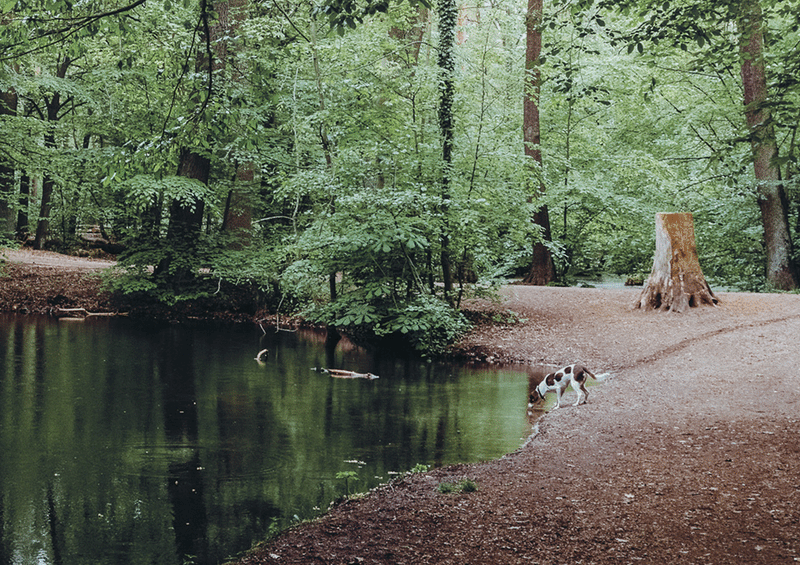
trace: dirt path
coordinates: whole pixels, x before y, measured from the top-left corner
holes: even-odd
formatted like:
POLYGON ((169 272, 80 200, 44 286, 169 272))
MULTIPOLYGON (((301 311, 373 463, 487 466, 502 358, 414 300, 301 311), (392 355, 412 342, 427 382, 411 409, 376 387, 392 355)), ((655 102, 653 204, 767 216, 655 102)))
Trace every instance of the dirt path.
POLYGON ((0 248, 0 257, 11 263, 18 264, 23 264, 36 267, 55 267, 65 269, 92 270, 101 270, 113 266, 116 261, 79 257, 69 256, 52 252, 25 248, 18 249, 0 248))
POLYGON ((648 314, 628 309, 637 291, 509 287, 504 305, 528 321, 507 327, 481 330, 464 340, 463 347, 475 357, 533 362, 530 373, 537 374, 536 362, 562 364, 579 361, 598 371, 612 371, 613 381, 592 389, 589 405, 558 409, 540 420, 538 433, 523 448, 497 461, 444 468, 381 487, 362 499, 346 502, 313 523, 291 530, 244 559, 242 563, 485 564, 489 563, 566 564, 677 563, 681 564, 792 563, 800 562, 800 444, 796 428, 800 414, 800 353, 795 336, 800 335, 800 295, 721 294, 721 307, 692 311, 682 315, 648 314), (476 480, 480 489, 472 494, 442 495, 434 489, 441 481, 476 480))

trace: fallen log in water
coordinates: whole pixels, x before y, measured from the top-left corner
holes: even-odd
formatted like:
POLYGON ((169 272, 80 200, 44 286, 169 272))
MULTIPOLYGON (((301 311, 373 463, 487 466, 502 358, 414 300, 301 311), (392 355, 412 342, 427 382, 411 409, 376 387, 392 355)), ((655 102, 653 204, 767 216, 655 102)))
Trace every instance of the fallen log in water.
POLYGON ((330 374, 331 377, 338 378, 351 379, 362 378, 372 380, 380 378, 379 376, 368 372, 366 373, 361 373, 339 369, 329 369, 324 368, 320 369, 312 369, 321 372, 330 374))
POLYGON ((98 316, 106 316, 104 317, 124 315, 116 312, 90 312, 83 308, 59 308, 56 309, 55 314, 57 317, 72 318, 98 316))

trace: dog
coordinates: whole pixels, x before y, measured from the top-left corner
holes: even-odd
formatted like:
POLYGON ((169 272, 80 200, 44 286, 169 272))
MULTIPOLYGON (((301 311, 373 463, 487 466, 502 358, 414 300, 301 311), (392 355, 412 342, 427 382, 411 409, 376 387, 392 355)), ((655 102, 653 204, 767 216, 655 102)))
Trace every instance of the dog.
POLYGON ((540 399, 544 399, 547 392, 554 391, 557 393, 557 403, 555 408, 561 407, 561 399, 568 386, 571 384, 578 396, 574 406, 586 403, 588 398, 588 392, 585 386, 587 380, 587 376, 599 381, 600 379, 590 371, 581 365, 577 364, 572 364, 552 373, 547 374, 544 379, 540 382, 530 394, 529 399, 529 408, 540 399))

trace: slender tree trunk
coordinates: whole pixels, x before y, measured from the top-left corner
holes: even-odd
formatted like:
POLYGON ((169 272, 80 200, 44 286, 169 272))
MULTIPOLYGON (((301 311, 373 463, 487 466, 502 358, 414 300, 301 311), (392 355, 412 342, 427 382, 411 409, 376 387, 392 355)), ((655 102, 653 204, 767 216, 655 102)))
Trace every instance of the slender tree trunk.
POLYGON ((20 186, 19 209, 17 216, 16 229, 16 235, 18 240, 22 241, 26 240, 29 235, 29 216, 28 212, 30 192, 30 185, 31 181, 30 176, 24 172, 20 178, 20 186))
MULTIPOLYGON (((4 158, 0 158, 0 237, 12 237, 15 227, 15 214, 16 210, 15 199, 16 195, 15 170, 14 164, 4 158)), ((8 91, 0 92, 0 116, 5 115, 11 116, 16 115, 17 107, 17 94, 12 90, 8 91)))
POLYGON ((54 180, 48 175, 43 178, 39 216, 34 237, 33 248, 37 250, 43 249, 45 245, 49 231, 49 219, 52 206, 52 196, 54 188, 54 180))
POLYGON ((780 170, 775 161, 778 156, 778 148, 769 109, 765 106, 768 96, 765 68, 762 12, 758 0, 744 0, 743 5, 743 17, 739 20, 740 52, 742 57, 741 74, 743 86, 746 122, 750 131, 758 198, 762 218, 766 256, 766 279, 777 290, 791 290, 797 288, 797 276, 792 257, 793 248, 788 221, 788 203, 781 179, 780 170))
MULTIPOLYGON (((317 50, 317 33, 316 22, 312 14, 310 26, 310 35, 312 51, 312 61, 315 74, 315 81, 317 89, 319 110, 324 116, 325 108, 325 101, 324 92, 322 86, 322 77, 317 50)), ((319 125, 319 135, 327 168, 332 175, 333 173, 333 155, 331 143, 328 137, 326 124, 323 119, 319 125)), ((336 272, 332 272, 328 274, 329 293, 331 302, 337 300, 336 272)), ((334 193, 330 200, 330 209, 331 215, 336 211, 336 196, 334 193)))
MULTIPOLYGON (((234 187, 230 191, 224 214, 222 231, 231 232, 235 237, 232 245, 235 249, 248 245, 252 226, 252 205, 249 190, 255 179, 255 164, 249 160, 241 163, 237 163, 234 187)), ((214 35, 225 35, 235 37, 239 32, 241 25, 247 18, 247 0, 226 0, 228 1, 215 3, 219 19, 217 25, 213 28, 220 30, 214 35)), ((230 73, 230 80, 234 83, 243 82, 242 73, 247 73, 247 61, 239 58, 230 73)), ((227 52, 223 58, 218 52, 218 69, 228 65, 228 60, 237 57, 237 51, 227 52)))
MULTIPOLYGON (((540 78, 539 61, 542 45, 541 25, 543 17, 543 0, 529 0, 526 18, 526 43, 525 91, 523 102, 524 154, 536 163, 536 168, 531 167, 530 176, 526 181, 531 185, 531 200, 536 201, 544 195, 545 189, 541 174, 542 156, 540 146, 540 123, 539 114, 540 78)), ((551 230, 547 205, 541 205, 533 217, 533 222, 540 228, 540 236, 534 244, 531 267, 523 282, 536 285, 545 285, 554 280, 555 271, 551 253, 543 242, 551 240, 551 230)))
POLYGON ((442 170, 440 204, 443 220, 441 235, 441 262, 443 281, 443 289, 447 300, 453 304, 453 278, 452 255, 450 236, 451 228, 449 224, 450 190, 452 167, 452 155, 454 143, 454 123, 453 116, 455 60, 454 62, 455 29, 458 11, 455 0, 439 0, 438 8, 439 18, 439 44, 438 63, 440 75, 439 87, 440 99, 438 117, 442 140, 442 170))
POLYGON ((236 237, 232 245, 234 249, 239 249, 248 244, 250 231, 252 227, 252 208, 248 192, 244 187, 248 187, 252 185, 255 179, 255 168, 252 162, 237 165, 235 180, 235 186, 229 191, 223 217, 222 231, 231 233, 236 237))

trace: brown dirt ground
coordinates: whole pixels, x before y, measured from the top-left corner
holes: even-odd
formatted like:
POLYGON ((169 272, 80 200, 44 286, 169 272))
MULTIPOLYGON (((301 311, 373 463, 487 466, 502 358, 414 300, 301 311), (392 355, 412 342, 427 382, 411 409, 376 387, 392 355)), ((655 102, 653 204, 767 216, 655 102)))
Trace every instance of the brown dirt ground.
POLYGON ((0 311, 58 315, 66 309, 83 308, 89 312, 111 312, 116 310, 110 301, 111 296, 102 291, 102 282, 98 272, 113 265, 113 261, 73 257, 45 251, 0 249, 0 258, 5 260, 5 265, 0 261, 0 311))
MULTIPOLYGON (((515 312, 521 321, 511 324, 480 324, 455 350, 460 357, 497 363, 523 363, 534 383, 547 368, 580 361, 595 372, 611 372, 613 379, 592 389, 588 405, 555 409, 538 420, 536 433, 519 450, 495 461, 449 467, 407 476, 340 504, 320 519, 291 529, 242 558, 239 565, 274 564, 596 564, 661 563, 681 564, 800 563, 800 443, 796 429, 800 415, 800 350, 795 336, 800 335, 800 295, 719 293, 721 304, 680 314, 646 313, 629 308, 640 292, 634 289, 593 289, 511 286, 504 290, 501 304, 476 301, 466 306, 474 312, 515 312), (474 493, 439 494, 437 484, 472 478, 480 488, 474 493)), ((31 268, 11 265, 0 280, 0 307, 10 309, 3 290, 16 285, 14 275, 28 273, 27 286, 39 283, 31 268)))

